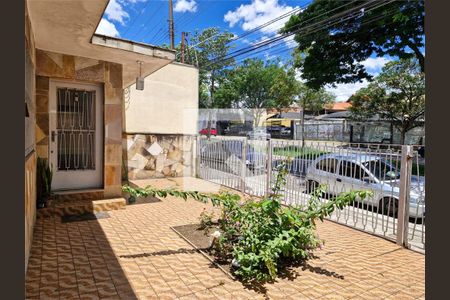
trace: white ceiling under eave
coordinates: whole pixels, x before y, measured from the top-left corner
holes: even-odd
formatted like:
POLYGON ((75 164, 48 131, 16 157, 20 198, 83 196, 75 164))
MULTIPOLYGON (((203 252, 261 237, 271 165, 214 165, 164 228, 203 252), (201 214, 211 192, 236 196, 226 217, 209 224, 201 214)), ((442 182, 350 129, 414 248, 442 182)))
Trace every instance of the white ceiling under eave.
POLYGON ((94 34, 109 0, 74 0, 70 1, 56 0, 27 0, 28 11, 34 35, 36 49, 71 55, 123 64, 123 84, 125 88, 134 83, 139 73, 139 66, 136 61, 142 61, 142 75, 147 76, 175 60, 175 51, 159 48, 154 46, 120 39, 107 37, 94 34))

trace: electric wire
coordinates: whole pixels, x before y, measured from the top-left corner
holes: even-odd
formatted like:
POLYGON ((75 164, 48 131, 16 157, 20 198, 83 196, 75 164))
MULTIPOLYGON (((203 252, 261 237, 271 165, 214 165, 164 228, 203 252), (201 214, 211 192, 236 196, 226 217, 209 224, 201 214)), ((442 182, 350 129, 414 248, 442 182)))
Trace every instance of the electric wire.
MULTIPOLYGON (((360 9, 364 7, 365 11, 369 11, 380 7, 388 4, 394 1, 394 0, 383 2, 380 5, 380 1, 371 1, 355 7, 351 9, 338 13, 330 17, 317 22, 295 30, 287 34, 280 35, 260 42, 248 47, 246 47, 239 49, 221 57, 212 60, 208 66, 212 64, 237 57, 256 50, 257 49, 264 47, 293 35, 298 34, 302 31, 309 29, 311 30, 305 33, 310 34, 333 25, 337 23, 347 21, 358 16, 350 15, 360 9), (324 27, 320 27, 322 24, 328 22, 324 27), (334 19, 341 17, 340 21, 334 19), (348 17, 346 14, 350 14, 348 17), (334 24, 330 22, 334 21, 334 24)), ((310 21, 311 20, 307 20, 295 26, 296 27, 310 21)))

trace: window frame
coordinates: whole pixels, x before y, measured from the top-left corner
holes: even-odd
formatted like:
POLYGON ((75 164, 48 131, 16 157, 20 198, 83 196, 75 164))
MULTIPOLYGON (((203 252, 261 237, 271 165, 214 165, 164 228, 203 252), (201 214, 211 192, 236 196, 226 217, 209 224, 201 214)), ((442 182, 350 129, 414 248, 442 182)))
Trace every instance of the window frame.
MULTIPOLYGON (((343 159, 340 159, 336 174, 339 176, 350 179, 356 180, 363 181, 363 178, 368 177, 373 178, 374 176, 365 167, 360 164, 356 162, 343 159), (347 169, 345 173, 346 174, 341 174, 341 168, 344 162, 345 164, 346 162, 346 169, 348 164, 353 164, 357 166, 362 172, 358 172, 359 177, 353 176, 355 177, 349 176, 347 176, 347 169)), ((354 175, 357 175, 356 171, 354 175)))
POLYGON ((322 158, 316 163, 315 167, 317 170, 331 174, 336 174, 336 170, 339 164, 340 160, 336 158, 330 157, 324 157, 326 158, 322 158), (333 167, 333 171, 327 170, 320 167, 318 166, 324 161, 335 161, 335 165, 332 164, 329 166, 330 170, 332 166, 333 167))

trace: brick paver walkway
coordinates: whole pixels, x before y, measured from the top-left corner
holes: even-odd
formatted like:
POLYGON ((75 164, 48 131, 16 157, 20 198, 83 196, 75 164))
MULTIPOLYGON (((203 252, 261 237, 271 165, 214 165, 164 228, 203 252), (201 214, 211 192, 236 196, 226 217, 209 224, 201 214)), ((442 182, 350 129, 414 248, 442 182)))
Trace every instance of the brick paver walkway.
MULTIPOLYGON (((123 210, 109 212, 110 218, 82 222, 62 223, 59 218, 37 219, 26 281, 27 299, 218 299, 417 299, 424 298, 424 255, 403 249, 388 241, 327 221, 318 225, 318 233, 326 242, 324 248, 316 252, 317 257, 292 270, 291 274, 271 284, 266 284, 256 290, 244 286, 228 277, 171 230, 169 226, 174 226, 197 222, 200 213, 207 205, 190 200, 167 198, 160 202, 130 206, 123 210)), ((157 185, 167 185, 168 181, 160 180, 157 185)))

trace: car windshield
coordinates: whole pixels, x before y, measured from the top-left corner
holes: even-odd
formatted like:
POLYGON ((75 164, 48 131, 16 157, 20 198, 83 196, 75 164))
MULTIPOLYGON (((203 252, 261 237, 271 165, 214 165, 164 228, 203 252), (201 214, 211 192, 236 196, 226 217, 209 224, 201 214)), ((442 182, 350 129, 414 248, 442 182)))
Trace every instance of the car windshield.
POLYGON ((366 168, 376 177, 380 180, 382 181, 399 179, 400 177, 400 172, 393 166, 387 162, 383 159, 379 159, 377 160, 373 160, 362 163, 362 165, 366 168))

